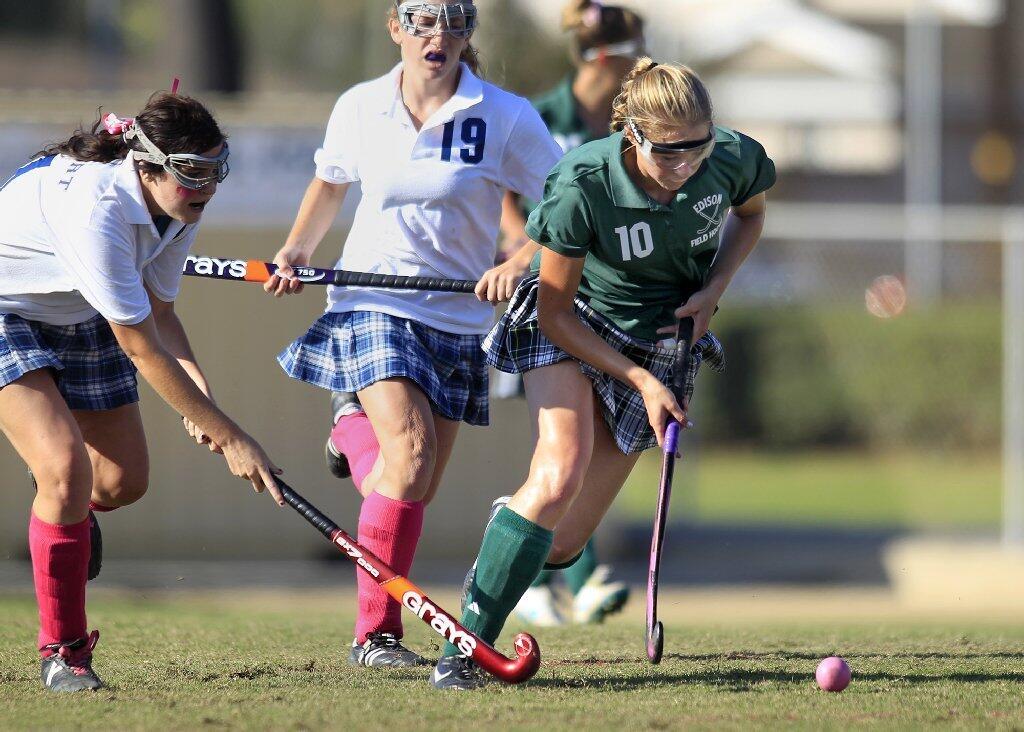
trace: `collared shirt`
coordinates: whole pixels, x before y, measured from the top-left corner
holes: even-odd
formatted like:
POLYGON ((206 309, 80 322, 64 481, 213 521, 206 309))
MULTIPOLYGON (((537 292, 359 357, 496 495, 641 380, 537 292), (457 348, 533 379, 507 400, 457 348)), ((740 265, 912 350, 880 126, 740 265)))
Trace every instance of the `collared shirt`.
POLYGON ((177 295, 185 259, 199 227, 175 221, 160 235, 144 200, 141 183, 132 158, 109 163, 81 162, 62 155, 39 158, 19 169, 0 189, 0 311, 59 326, 79 323, 99 314, 111 322, 128 325, 140 323, 151 311, 146 286, 159 299, 170 303, 177 295))
POLYGON ((533 99, 532 104, 541 116, 555 140, 566 153, 586 143, 605 137, 611 131, 606 129, 604 134, 595 136, 580 117, 578 103, 573 91, 573 85, 576 77, 574 73, 568 75, 555 87, 548 92, 533 99))
MULTIPOLYGON (((576 77, 574 73, 568 75, 555 87, 548 92, 531 100, 531 102, 540 115, 556 143, 567 153, 586 143, 599 139, 610 134, 610 130, 605 130, 605 134, 595 136, 580 117, 578 103, 573 90, 573 85, 576 77)), ((524 216, 528 216, 537 205, 538 199, 524 198, 520 202, 524 216)))
POLYGON ((775 166, 757 141, 733 130, 716 126, 716 145, 711 157, 690 177, 667 206, 652 200, 631 178, 624 164, 622 133, 587 144, 566 155, 548 177, 543 198, 527 222, 526 234, 543 246, 569 257, 586 257, 579 292, 597 310, 630 335, 650 341, 658 340, 657 329, 674 323, 673 311, 703 286, 719 247, 722 228, 729 209, 770 188, 775 182, 775 166))
MULTIPOLYGON (((315 154, 316 176, 333 184, 360 181, 363 195, 337 267, 353 271, 478 280, 494 263, 503 192, 509 189, 526 196, 539 197, 546 176, 562 154, 529 101, 481 80, 463 63, 456 93, 416 130, 401 96, 401 63, 385 76, 353 87, 339 98, 328 124, 323 147, 315 154)), ((486 333, 493 317, 493 307, 465 294, 329 287, 327 311, 371 310, 417 320, 442 331, 460 334, 486 333)))

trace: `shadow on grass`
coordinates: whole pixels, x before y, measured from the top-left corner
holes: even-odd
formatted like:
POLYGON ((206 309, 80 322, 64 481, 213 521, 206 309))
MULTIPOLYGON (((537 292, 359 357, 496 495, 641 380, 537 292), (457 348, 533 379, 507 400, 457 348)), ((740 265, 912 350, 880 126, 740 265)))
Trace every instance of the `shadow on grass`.
MULTIPOLYGON (((712 670, 689 673, 676 673, 662 674, 652 670, 637 675, 619 676, 605 676, 589 679, 534 678, 528 686, 546 688, 603 688, 615 691, 630 691, 635 689, 656 686, 692 685, 724 688, 735 691, 748 691, 763 683, 806 685, 813 682, 813 674, 805 673, 759 670, 736 670, 730 671, 712 670)), ((1024 673, 955 672, 947 674, 854 673, 855 681, 889 682, 912 685, 943 683, 977 683, 1006 681, 1024 683, 1024 673)))
MULTIPOLYGON (((747 652, 741 651, 726 653, 692 654, 669 653, 662 656, 665 661, 717 662, 750 660, 757 661, 818 661, 834 653, 836 649, 832 648, 816 652, 797 652, 779 651, 747 652)), ((953 661, 962 660, 1010 659, 1024 661, 1024 650, 1017 652, 1006 651, 957 653, 941 652, 852 652, 844 656, 847 660, 854 659, 876 660, 881 659, 945 660, 953 661)), ((605 658, 591 657, 576 659, 564 659, 544 660, 546 666, 561 666, 581 664, 588 664, 596 666, 637 663, 642 661, 645 657, 637 655, 605 658)))

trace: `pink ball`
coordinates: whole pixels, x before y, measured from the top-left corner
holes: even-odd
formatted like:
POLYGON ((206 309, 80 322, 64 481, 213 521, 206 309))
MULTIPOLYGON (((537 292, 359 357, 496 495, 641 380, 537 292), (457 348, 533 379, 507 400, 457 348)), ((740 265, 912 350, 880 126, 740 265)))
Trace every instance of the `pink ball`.
POLYGON ((817 667, 815 675, 817 683, 822 690, 833 692, 842 692, 849 684, 852 677, 851 669, 843 658, 836 656, 832 656, 822 660, 817 667))

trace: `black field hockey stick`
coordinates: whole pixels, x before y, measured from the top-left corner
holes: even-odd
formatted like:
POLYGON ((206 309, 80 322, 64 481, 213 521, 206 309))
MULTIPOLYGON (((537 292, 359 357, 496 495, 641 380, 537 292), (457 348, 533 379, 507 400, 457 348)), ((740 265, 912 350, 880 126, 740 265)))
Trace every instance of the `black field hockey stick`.
MULTIPOLYGON (((294 278, 306 284, 369 287, 467 293, 474 293, 477 281, 367 273, 309 267, 293 267, 294 278)), ((248 282, 267 282, 277 271, 277 265, 264 261, 219 258, 189 255, 182 270, 185 275, 248 282)))
POLYGON ((318 530, 362 571, 371 576, 384 591, 489 673, 504 682, 514 684, 526 681, 536 673, 540 664, 540 649, 535 639, 527 633, 517 634, 514 639, 515 659, 508 658, 464 627, 409 580, 395 572, 360 544, 278 477, 277 483, 284 500, 318 530))
MULTIPOLYGON (((663 626, 657 617, 657 601, 661 558, 680 431, 683 425, 672 418, 667 426, 663 442, 663 459, 657 507, 650 550, 647 597, 646 649, 650 663, 657 664, 661 661, 663 649, 663 626)), ((681 408, 685 400, 686 375, 689 368, 694 326, 692 318, 683 318, 678 323, 672 375, 672 392, 681 408)))

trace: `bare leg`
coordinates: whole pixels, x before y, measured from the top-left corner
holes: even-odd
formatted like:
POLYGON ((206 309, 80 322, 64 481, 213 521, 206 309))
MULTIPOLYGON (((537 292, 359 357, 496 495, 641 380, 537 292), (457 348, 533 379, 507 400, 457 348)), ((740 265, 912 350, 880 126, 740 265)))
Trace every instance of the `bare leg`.
POLYGON ((32 472, 38 488, 33 505, 33 513, 41 520, 50 524, 77 524, 87 517, 93 478, 89 456, 79 427, 59 392, 49 370, 36 370, 28 373, 0 390, 0 427, 32 472))
POLYGON ((109 410, 94 411, 88 410, 76 410, 72 413, 80 428, 91 462, 93 474, 92 502, 108 508, 118 508, 135 502, 145 494, 148 484, 149 462, 146 441, 138 403, 109 410))

